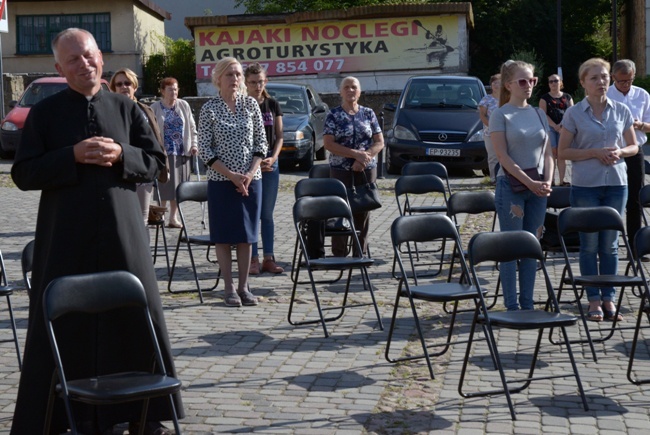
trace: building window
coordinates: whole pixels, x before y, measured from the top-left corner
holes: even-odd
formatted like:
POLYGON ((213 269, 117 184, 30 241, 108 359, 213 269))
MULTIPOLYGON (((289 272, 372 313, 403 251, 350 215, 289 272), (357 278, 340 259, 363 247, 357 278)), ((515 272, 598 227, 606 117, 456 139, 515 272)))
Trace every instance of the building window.
POLYGON ((52 54, 51 41, 59 32, 67 28, 74 27, 85 29, 93 34, 101 51, 106 52, 111 52, 110 13, 98 13, 96 14, 38 15, 29 15, 17 16, 17 54, 25 55, 30 54, 52 54))

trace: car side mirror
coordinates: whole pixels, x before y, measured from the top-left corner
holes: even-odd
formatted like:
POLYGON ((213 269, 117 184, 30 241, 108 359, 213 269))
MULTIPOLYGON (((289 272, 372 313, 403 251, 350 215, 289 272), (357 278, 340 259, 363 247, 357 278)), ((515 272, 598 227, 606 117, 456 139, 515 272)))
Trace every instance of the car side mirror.
POLYGON ((387 111, 394 112, 396 111, 396 105, 393 103, 386 103, 383 105, 383 109, 387 111))
POLYGON ((16 100, 12 100, 9 102, 9 106, 12 110, 18 103, 18 101, 16 100))
POLYGON ((319 104, 314 107, 313 112, 315 114, 321 113, 325 113, 327 110, 327 106, 324 104, 319 104))

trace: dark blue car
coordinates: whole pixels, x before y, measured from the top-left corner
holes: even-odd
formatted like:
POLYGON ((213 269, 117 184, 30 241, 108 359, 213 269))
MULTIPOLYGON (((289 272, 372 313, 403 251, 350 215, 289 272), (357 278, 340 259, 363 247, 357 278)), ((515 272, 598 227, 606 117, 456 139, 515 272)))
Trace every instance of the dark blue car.
POLYGON ((486 172, 488 168, 487 157, 483 136, 483 126, 479 116, 478 103, 486 94, 484 86, 478 78, 459 76, 422 76, 409 78, 399 99, 398 105, 390 104, 384 105, 384 110, 395 111, 393 123, 385 135, 387 150, 388 173, 399 174, 406 163, 413 161, 439 161, 449 168, 477 169, 486 172))
POLYGON ((279 102, 283 112, 283 127, 284 133, 282 150, 279 156, 279 163, 285 168, 293 167, 297 164, 300 170, 309 170, 312 166, 314 160, 324 160, 326 156, 326 151, 323 145, 323 126, 329 108, 311 86, 302 84, 268 83, 265 88, 273 98, 279 102))

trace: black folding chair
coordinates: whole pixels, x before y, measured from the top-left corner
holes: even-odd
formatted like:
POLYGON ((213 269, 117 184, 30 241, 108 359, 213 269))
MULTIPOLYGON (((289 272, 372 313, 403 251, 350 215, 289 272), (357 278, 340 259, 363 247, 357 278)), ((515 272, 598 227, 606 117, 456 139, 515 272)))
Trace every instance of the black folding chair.
MULTIPOLYGON (((545 254, 545 261, 548 261, 548 254, 556 254, 562 257, 562 261, 564 261, 563 252, 558 229, 558 220, 559 212, 564 209, 570 207, 570 198, 571 186, 554 186, 551 193, 547 199, 547 208, 544 223, 544 232, 540 241, 542 249, 545 254)), ((578 254, 580 250, 579 235, 576 233, 567 235, 566 239, 567 251, 574 256, 578 254)), ((557 288, 561 295, 565 285, 570 285, 570 281, 567 277, 567 270, 565 263, 557 288)), ((565 303, 575 303, 576 299, 565 303)), ((581 292, 580 297, 583 297, 581 292)))
MULTIPOLYGON (((412 260, 410 259, 410 277, 401 255, 399 247, 404 243, 413 242, 424 244, 446 239, 451 243, 460 246, 460 239, 455 226, 449 217, 441 214, 429 214, 423 215, 398 217, 391 226, 391 237, 394 253, 400 272, 399 282, 385 352, 386 360, 393 363, 425 358, 431 378, 435 378, 430 358, 444 354, 451 347, 458 306, 460 301, 469 300, 477 298, 477 290, 469 284, 469 272, 464 257, 458 258, 461 266, 461 280, 452 283, 450 279, 442 281, 428 281, 424 282, 416 275, 412 260), (390 356, 390 349, 396 324, 400 301, 402 297, 408 299, 418 335, 422 346, 423 354, 402 356, 395 358, 390 356), (417 301, 439 303, 454 303, 445 342, 431 344, 427 344, 418 314, 417 301), (429 353, 429 348, 443 348, 435 353, 429 353), (465 282, 460 281, 465 277, 465 282)), ((409 250, 408 254, 410 258, 414 253, 409 250)), ((463 343, 466 341, 458 341, 455 343, 463 343)))
MULTIPOLYGON (((633 275, 610 274, 584 275, 574 274, 568 248, 567 237, 573 233, 594 233, 609 230, 619 232, 620 246, 624 247, 624 252, 623 258, 629 259, 633 258, 626 234, 623 220, 617 211, 611 207, 602 206, 598 207, 573 207, 562 210, 559 215, 558 225, 568 278, 574 294, 585 331, 586 339, 574 340, 573 343, 588 343, 595 362, 597 358, 593 342, 603 342, 611 338, 616 329, 632 329, 628 327, 622 327, 616 328, 617 322, 617 315, 620 311, 621 305, 626 287, 633 287, 642 288, 644 282, 635 264, 631 261, 628 270, 633 275), (578 288, 587 287, 611 287, 620 289, 614 317, 610 328, 601 329, 602 335, 594 340, 591 336, 591 331, 588 326, 585 314, 580 299, 582 293, 578 288)), ((554 344, 565 344, 553 341, 552 332, 548 336, 554 344)), ((558 291, 558 299, 561 299, 561 291, 558 291)))
POLYGON ((321 323, 326 338, 329 336, 326 323, 341 318, 347 308, 373 305, 376 314, 379 327, 383 331, 383 326, 372 286, 367 271, 367 267, 373 264, 373 260, 362 255, 361 246, 355 230, 351 211, 348 203, 343 199, 337 196, 327 196, 315 197, 305 196, 297 200, 293 207, 293 217, 304 260, 296 262, 296 273, 289 306, 288 320, 291 325, 300 325, 321 323), (331 257, 311 258, 307 249, 305 237, 305 223, 313 221, 326 221, 334 218, 341 218, 347 221, 351 229, 351 236, 359 254, 348 257, 331 257), (349 271, 341 304, 328 303, 326 307, 322 306, 319 295, 322 289, 317 288, 313 272, 318 271, 349 271), (307 271, 311 287, 319 315, 319 319, 299 321, 292 320, 292 316, 296 297, 300 271, 304 267, 307 271), (371 301, 366 303, 348 303, 352 273, 354 269, 359 270, 364 291, 369 292, 371 301), (338 314, 331 317, 324 317, 324 311, 339 310, 338 314))
POLYGON ((31 273, 33 269, 34 242, 34 241, 32 240, 26 244, 21 254, 21 266, 23 277, 24 282, 29 296, 31 299, 31 273))
POLYGON ((209 255, 212 245, 209 234, 195 234, 192 232, 196 226, 190 226, 190 222, 183 212, 183 208, 188 202, 197 204, 207 202, 207 181, 189 181, 178 184, 176 191, 176 199, 181 220, 182 226, 180 230, 169 276, 168 287, 168 292, 173 293, 192 292, 195 290, 180 290, 172 291, 172 284, 181 243, 186 245, 190 260, 196 287, 201 303, 203 303, 203 291, 214 291, 218 285, 220 276, 220 269, 217 273, 215 284, 211 287, 206 289, 202 289, 198 279, 198 275, 192 250, 192 245, 194 245, 206 247, 206 260, 212 264, 217 264, 217 260, 211 260, 209 255))
MULTIPOLYGON (((311 258, 325 255, 325 239, 335 236, 351 236, 351 228, 345 219, 337 218, 322 222, 308 222, 305 224, 304 233, 311 258)), ((344 184, 340 180, 326 177, 317 177, 298 180, 294 188, 294 196, 296 200, 305 197, 334 196, 341 197, 347 204, 347 190, 344 184)), ((291 278, 294 283, 297 279, 297 262, 303 258, 303 253, 297 235, 295 243, 292 263, 291 278)), ((339 281, 343 275, 342 269, 335 278, 329 279, 317 280, 317 284, 329 284, 339 281)), ((302 285, 310 281, 306 281, 298 283, 302 285)))
POLYGON ((578 320, 574 315, 561 313, 557 299, 544 262, 544 255, 538 240, 533 234, 525 231, 507 231, 503 232, 480 233, 471 238, 469 245, 469 258, 472 280, 477 289, 477 306, 469 335, 468 343, 460 375, 458 391, 462 397, 469 398, 505 394, 512 420, 517 420, 510 394, 524 391, 533 381, 569 377, 574 377, 585 409, 589 410, 567 333, 566 328, 575 326, 578 320), (516 261, 522 259, 537 259, 541 264, 540 269, 544 279, 546 305, 545 310, 491 311, 487 307, 480 284, 478 268, 482 262, 505 262, 516 261), (507 380, 503 361, 499 351, 499 344, 493 329, 509 329, 521 331, 532 330, 538 331, 530 368, 526 377, 507 380), (499 373, 502 388, 486 391, 465 392, 463 389, 477 325, 483 326, 492 362, 499 373), (544 330, 549 328, 559 328, 563 334, 573 373, 543 376, 534 376, 544 330), (523 383, 517 387, 508 386, 514 383, 523 383))
MULTIPOLYGON (((428 174, 422 175, 403 175, 398 178, 395 184, 395 195, 399 213, 400 217, 401 216, 425 213, 446 213, 448 210, 447 203, 448 199, 446 186, 442 179, 436 175, 428 174), (443 204, 434 204, 433 198, 436 194, 442 196, 443 204)), ((438 252, 445 253, 445 245, 443 240, 440 246, 428 251, 420 251, 415 244, 414 246, 416 262, 420 262, 420 256, 438 252)), ((434 276, 440 273, 442 269, 442 256, 439 262, 438 270, 433 272, 428 272, 428 276, 434 276)), ((392 269, 392 277, 397 278, 395 274, 396 268, 396 263, 394 258, 392 269)), ((432 264, 424 261, 420 265, 426 268, 432 264)))
MULTIPOLYGON (((646 214, 646 209, 650 208, 650 184, 645 184, 639 192, 639 202, 642 209, 642 216, 644 225, 648 227, 648 220, 646 214)), ((646 160, 646 164, 649 164, 646 160)))
MULTIPOLYGON (((458 191, 450 196, 447 202, 448 209, 447 214, 455 223, 461 238, 460 231, 460 226, 458 223, 458 217, 463 214, 470 215, 476 215, 486 213, 492 213, 492 219, 491 231, 495 230, 497 216, 495 202, 495 194, 491 191, 458 191)), ((463 249, 462 244, 459 245, 455 245, 452 256, 448 279, 451 279, 455 264, 455 259, 461 255, 467 259, 467 251, 463 249)), ((488 308, 492 308, 496 302, 498 297, 500 286, 500 279, 498 279, 492 302, 488 308)), ((446 312, 450 313, 445 303, 443 306, 446 312)), ((468 275, 463 278, 469 279, 468 275)))
POLYGON ((627 377, 630 382, 637 385, 650 383, 650 378, 638 378, 634 376, 634 361, 636 356, 639 339, 640 330, 650 326, 641 327, 644 316, 649 324, 650 322, 650 289, 648 283, 648 278, 642 261, 642 257, 650 254, 650 227, 646 226, 641 228, 635 235, 635 245, 637 268, 642 279, 643 283, 640 303, 631 347, 627 372, 627 377))
MULTIPOLYGON (((163 253, 165 257, 168 276, 170 273, 170 263, 165 228, 165 216, 163 213, 159 218, 153 219, 150 213, 148 221, 149 226, 155 227, 154 249, 153 258, 153 262, 155 265, 158 255, 159 239, 162 239, 164 249, 163 253)), ((158 204, 162 204, 159 190, 158 181, 154 179, 154 190, 158 204)))
MULTIPOLYGON (((178 393, 181 388, 181 381, 167 374, 149 310, 145 291, 138 278, 125 270, 62 277, 51 281, 44 293, 43 304, 46 327, 56 367, 56 375, 53 379, 46 417, 47 426, 45 433, 49 432, 55 398, 59 395, 63 400, 72 434, 78 434, 76 422, 71 402, 81 402, 92 405, 110 405, 129 402, 142 402, 140 424, 141 434, 145 426, 150 399, 168 396, 176 433, 181 434, 172 394, 178 393), (70 340, 70 337, 62 337, 57 332, 59 322, 69 323, 75 321, 75 315, 96 316, 104 314, 102 322, 106 322, 111 318, 110 313, 115 313, 123 309, 142 318, 142 326, 147 329, 150 340, 143 343, 139 334, 131 336, 123 334, 113 340, 127 344, 131 341, 138 340, 133 346, 149 346, 152 350, 152 362, 150 371, 134 368, 130 352, 113 352, 110 357, 121 362, 119 373, 97 373, 97 367, 89 367, 81 377, 65 368, 64 363, 70 362, 65 353, 66 346, 61 346, 61 340, 70 340)), ((116 332, 104 327, 101 331, 105 338, 116 332)))
POLYGON ((13 338, 11 339, 1 339, 0 342, 13 342, 15 346, 18 362, 19 370, 22 370, 22 364, 20 346, 17 335, 17 331, 15 321, 11 300, 11 295, 13 294, 14 286, 8 284, 4 260, 2 255, 2 251, 0 249, 0 297, 3 295, 6 299, 9 316, 10 324, 12 330, 13 338))

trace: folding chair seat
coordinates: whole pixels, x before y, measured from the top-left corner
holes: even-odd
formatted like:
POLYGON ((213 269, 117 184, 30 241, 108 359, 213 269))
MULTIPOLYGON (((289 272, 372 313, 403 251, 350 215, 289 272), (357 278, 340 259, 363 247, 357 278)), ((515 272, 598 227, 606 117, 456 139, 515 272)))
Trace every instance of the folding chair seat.
POLYGON ((505 394, 512 420, 517 420, 512 400, 511 394, 523 391, 534 381, 570 377, 574 377, 581 397, 584 409, 589 410, 571 346, 568 339, 567 328, 576 326, 578 319, 575 315, 561 313, 557 299, 544 262, 544 255, 539 242, 533 234, 525 231, 508 231, 502 232, 480 233, 471 238, 469 245, 469 259, 472 281, 477 289, 477 305, 469 335, 467 347, 461 371, 458 390, 461 396, 467 398, 505 394), (487 308, 479 278, 479 265, 484 262, 510 262, 528 258, 538 260, 541 264, 538 270, 542 272, 545 290, 546 308, 542 310, 494 311, 487 308), (499 345, 494 329, 507 329, 520 331, 537 330, 537 338, 530 367, 525 377, 516 376, 512 379, 506 379, 503 359, 499 351, 499 345), (477 324, 483 328, 491 359, 495 369, 499 372, 501 387, 493 390, 468 392, 463 390, 477 324), (566 343, 566 351, 571 364, 572 372, 568 373, 543 376, 534 376, 540 351, 544 329, 559 328, 566 343), (514 388, 508 384, 523 384, 514 388))
MULTIPOLYGON (((305 234, 307 238, 309 248, 311 251, 310 256, 314 259, 317 255, 314 251, 322 249, 320 256, 325 255, 324 238, 335 236, 347 236, 351 235, 351 229, 346 220, 338 218, 336 219, 331 219, 325 222, 308 222, 305 226, 305 234), (309 240, 310 237, 318 240, 309 240), (318 247, 315 246, 318 241, 318 247)), ((347 204, 347 190, 344 184, 340 180, 326 177, 299 179, 294 188, 294 195, 296 200, 303 197, 336 196, 342 198, 347 204)), ((291 279, 295 282, 297 278, 297 263, 303 256, 298 237, 297 236, 294 248, 292 263, 291 279)), ((333 283, 341 279, 344 271, 339 271, 337 278, 316 281, 318 283, 333 283)), ((304 284, 309 281, 299 283, 304 284)))
POLYGON ((329 336, 326 323, 341 318, 347 308, 373 305, 379 327, 383 331, 383 326, 372 286, 366 268, 375 262, 371 259, 363 256, 359 240, 355 229, 349 204, 339 196, 322 196, 316 197, 306 196, 298 199, 293 206, 293 218, 304 261, 296 261, 296 273, 289 306, 288 319, 290 325, 321 324, 326 338, 329 336), (343 218, 349 223, 351 229, 350 234, 359 254, 346 257, 331 257, 311 258, 305 241, 305 223, 315 221, 326 221, 335 218, 343 218), (343 298, 340 305, 334 304, 333 300, 325 307, 321 304, 319 293, 321 289, 317 288, 313 273, 318 270, 327 271, 348 271, 343 298), (302 268, 306 268, 319 316, 317 320, 294 321, 292 317, 299 281, 298 277, 302 268), (358 303, 348 302, 353 269, 358 270, 360 275, 364 291, 369 293, 372 302, 358 303), (324 317, 324 311, 339 310, 338 314, 331 317, 324 317))
MULTIPOLYGON (((429 214, 423 215, 398 217, 391 226, 391 238, 395 257, 399 266, 400 276, 385 352, 385 359, 392 363, 425 358, 431 378, 435 378, 430 358, 444 354, 451 347, 458 306, 460 301, 477 299, 477 290, 469 283, 469 272, 464 257, 459 258, 461 269, 460 279, 457 283, 450 280, 434 281, 419 279, 414 270, 412 255, 412 250, 408 251, 411 275, 410 276, 402 258, 399 247, 404 243, 413 242, 424 244, 444 239, 460 247, 461 242, 455 226, 449 217, 439 214, 429 214), (422 348, 422 353, 417 355, 408 355, 394 358, 390 356, 390 349, 397 320, 398 311, 401 298, 408 298, 416 329, 422 348), (443 304, 452 303, 453 308, 445 341, 432 344, 427 344, 418 314, 418 308, 416 301, 439 303, 443 304), (437 353, 430 353, 429 349, 443 347, 437 353), (465 276, 465 282, 461 281, 465 276)), ((455 343, 463 343, 466 341, 458 341, 455 343)))
POLYGON ((452 196, 447 168, 441 162, 409 162, 402 167, 401 175, 421 175, 430 174, 435 175, 444 180, 447 190, 447 195, 452 196))
POLYGON ((172 281, 175 273, 176 265, 181 243, 186 245, 190 260, 197 291, 199 295, 200 301, 203 304, 203 291, 214 291, 219 283, 220 271, 217 272, 215 283, 212 287, 202 290, 199 280, 193 253, 191 245, 202 246, 206 247, 206 260, 212 264, 217 264, 216 260, 211 260, 209 255, 212 245, 209 234, 203 234, 205 227, 204 223, 200 234, 194 234, 197 225, 190 225, 189 215, 187 217, 182 209, 190 203, 198 204, 207 202, 208 192, 207 181, 188 181, 178 184, 176 191, 176 199, 181 220, 182 226, 180 230, 169 276, 168 287, 168 292, 175 293, 190 292, 195 290, 180 290, 172 291, 172 281))
POLYGON ((167 396, 176 433, 181 434, 172 395, 181 391, 181 381, 167 374, 156 334, 150 314, 145 291, 138 278, 125 270, 61 277, 50 282, 45 291, 43 301, 45 322, 56 368, 56 375, 53 379, 46 417, 46 433, 50 433, 49 426, 56 397, 60 397, 63 401, 72 434, 78 434, 72 402, 79 402, 98 406, 141 401, 140 427, 144 429, 150 400, 167 396), (101 364, 82 369, 83 375, 63 364, 71 361, 65 351, 73 346, 61 344, 70 341, 58 327, 66 323, 66 331, 81 315, 102 317, 102 325, 110 325, 101 330, 104 339, 114 343, 123 343, 123 350, 136 346, 151 349, 151 363, 147 369, 134 365, 131 352, 115 350, 110 354, 120 371, 116 373, 98 368, 101 364), (116 316, 120 311, 126 312, 147 331, 148 341, 142 340, 143 334, 123 334, 119 328, 111 329, 110 318, 115 323, 124 320, 124 314, 116 316))
MULTIPOLYGON (((165 257, 168 276, 170 273, 170 265, 167 241, 165 230, 165 215, 163 214, 152 219, 153 215, 149 214, 148 225, 155 228, 153 262, 155 265, 158 255, 159 239, 162 239, 164 249, 163 253, 165 257)), ((154 179, 154 189, 158 205, 162 204, 159 190, 158 181, 154 179)))
MULTIPOLYGON (((580 299, 582 293, 578 288, 587 287, 614 287, 620 289, 615 313, 620 313, 625 287, 635 287, 641 289, 644 283, 634 262, 630 262, 628 270, 632 275, 618 273, 614 274, 582 275, 574 274, 569 254, 567 239, 572 233, 594 233, 609 230, 618 232, 620 246, 623 246, 625 252, 622 258, 627 260, 633 258, 631 250, 625 231, 625 226, 622 218, 614 208, 603 206, 598 207, 575 207, 567 208, 561 211, 558 218, 558 226, 568 279, 574 294, 585 331, 586 339, 574 340, 579 343, 588 343, 592 353, 594 361, 598 361, 593 342, 603 342, 611 338, 615 330, 632 329, 628 327, 622 327, 616 328, 618 316, 614 316, 611 328, 600 329, 601 335, 593 340, 580 299)), ((561 299, 561 291, 558 291, 558 299, 561 299)), ((563 344, 558 341, 554 344, 563 344)))
MULTIPOLYGON (((395 194, 399 215, 402 216, 423 213, 448 213, 447 203, 448 199, 447 194, 447 189, 442 179, 435 175, 427 174, 421 175, 403 175, 398 178, 395 184, 395 194), (437 194, 442 196, 442 204, 435 204, 431 194, 437 194)), ((420 256, 438 252, 445 253, 445 244, 444 239, 440 246, 431 251, 420 251, 415 244, 416 259, 420 263, 420 256)), ((442 269, 442 258, 441 256, 438 271, 429 273, 434 276, 440 273, 442 269)), ((396 263, 394 258, 392 269, 392 276, 396 278, 396 263)), ((426 260, 420 264, 424 267, 431 265, 426 260)))
POLYGON ((9 284, 7 278, 5 265, 2 253, 0 249, 0 297, 3 295, 6 299, 9 316, 10 324, 12 330, 13 338, 11 339, 1 339, 0 342, 13 342, 16 350, 19 370, 22 370, 22 364, 20 346, 17 335, 17 331, 11 301, 11 296, 15 287, 9 284))
POLYGON ((26 244, 21 254, 21 266, 23 277, 24 282, 29 296, 31 299, 31 273, 33 269, 34 242, 34 241, 32 240, 26 244))
MULTIPOLYGON (((648 284, 648 277, 642 261, 642 257, 650 254, 650 227, 646 226, 641 228, 635 235, 635 245, 637 268, 642 279, 643 283, 642 290, 637 317, 629 358, 627 373, 627 377, 630 382, 637 385, 650 383, 650 378, 638 378, 634 376, 634 362, 636 355, 639 340, 640 330, 650 327, 647 325, 643 327, 641 326, 644 316, 649 324, 650 322, 650 288, 648 284)), ((645 372, 648 372, 646 367, 645 372)))

